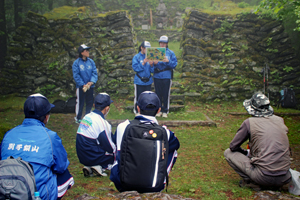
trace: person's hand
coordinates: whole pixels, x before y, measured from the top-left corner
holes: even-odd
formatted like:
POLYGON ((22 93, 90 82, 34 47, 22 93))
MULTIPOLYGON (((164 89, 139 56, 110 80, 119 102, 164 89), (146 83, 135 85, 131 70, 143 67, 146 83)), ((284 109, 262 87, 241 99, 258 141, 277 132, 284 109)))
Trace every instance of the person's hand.
POLYGON ((153 67, 153 60, 150 60, 148 61, 151 67, 153 67))
POLYGON ((143 65, 147 64, 145 63, 148 62, 148 58, 145 58, 143 61, 142 65, 143 65))
POLYGON ((89 82, 86 84, 90 86, 89 87, 93 85, 95 83, 91 82, 89 82))
POLYGON ((164 57, 163 62, 169 62, 168 58, 165 56, 165 59, 164 57))

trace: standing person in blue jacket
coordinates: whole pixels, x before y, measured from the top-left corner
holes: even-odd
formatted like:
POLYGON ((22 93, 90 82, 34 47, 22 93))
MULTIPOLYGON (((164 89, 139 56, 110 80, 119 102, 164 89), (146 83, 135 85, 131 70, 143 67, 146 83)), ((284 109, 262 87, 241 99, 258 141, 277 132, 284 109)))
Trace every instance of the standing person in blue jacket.
POLYGON ((41 199, 46 200, 53 200, 60 199, 74 183, 74 179, 68 170, 69 162, 67 158, 67 153, 60 138, 56 133, 45 127, 49 120, 50 116, 50 111, 55 105, 50 104, 46 97, 40 94, 33 94, 27 98, 24 104, 24 110, 25 118, 22 124, 12 129, 5 134, 1 146, 1 159, 5 159, 11 155, 15 158, 20 157, 32 165, 35 177, 37 190, 39 191, 41 199))
POLYGON ((86 101, 86 114, 90 113, 91 110, 93 105, 93 99, 95 83, 97 82, 98 78, 98 76, 97 69, 93 60, 89 58, 89 49, 92 47, 89 47, 84 44, 83 44, 78 47, 79 58, 75 60, 72 67, 73 75, 76 85, 76 97, 77 95, 75 110, 76 115, 75 120, 76 123, 80 123, 84 106, 84 102, 86 101))
POLYGON ((93 173, 99 176, 107 176, 103 169, 111 170, 111 166, 114 162, 114 156, 116 148, 112 138, 111 126, 105 119, 110 109, 110 105, 113 101, 109 98, 111 97, 106 93, 99 93, 95 98, 94 106, 95 110, 85 116, 82 120, 80 124, 77 132, 76 145, 76 149, 79 160, 84 166, 83 170, 84 176, 92 176, 93 173))
POLYGON ((160 112, 155 116, 159 117, 163 116, 161 117, 167 118, 167 114, 169 113, 170 93, 170 91, 172 83, 173 70, 177 65, 177 59, 173 51, 171 51, 168 47, 168 37, 164 35, 160 37, 159 42, 160 47, 165 47, 166 49, 166 56, 164 60, 162 61, 154 61, 154 83, 155 91, 159 98, 162 104, 161 112, 160 112))
POLYGON ((139 47, 139 53, 134 56, 132 60, 132 67, 136 74, 134 78, 134 86, 135 90, 134 101, 134 113, 136 114, 138 113, 136 104, 138 96, 143 92, 146 91, 151 91, 151 85, 153 82, 152 76, 151 75, 154 71, 153 65, 153 61, 149 61, 146 57, 146 48, 151 46, 150 42, 146 41, 143 41, 139 47))
MULTIPOLYGON (((144 123, 154 123, 158 124, 158 120, 154 116, 161 111, 160 105, 160 101, 156 93, 149 91, 145 91, 139 96, 137 104, 137 108, 140 115, 136 116, 135 119, 137 119, 144 123)), ((115 187, 119 190, 117 191, 123 192, 125 188, 122 188, 120 177, 120 165, 123 165, 120 162, 121 158, 121 154, 120 154, 122 146, 121 147, 123 137, 126 127, 130 124, 130 120, 126 120, 118 125, 116 131, 114 135, 114 139, 117 147, 116 160, 112 167, 111 172, 110 178, 113 183, 114 181, 115 187)), ((169 150, 167 165, 167 174, 169 174, 177 159, 177 150, 181 147, 178 139, 173 132, 169 130, 166 126, 162 126, 166 131, 168 136, 169 150)), ((136 149, 136 151, 144 152, 144 149, 136 149)), ((163 187, 155 192, 159 192, 164 189, 164 185, 163 187)), ((140 165, 137 163, 132 163, 132 165, 140 165)), ((139 162, 139 160, 136 161, 139 162)), ((162 175, 164 174, 159 174, 162 175)))

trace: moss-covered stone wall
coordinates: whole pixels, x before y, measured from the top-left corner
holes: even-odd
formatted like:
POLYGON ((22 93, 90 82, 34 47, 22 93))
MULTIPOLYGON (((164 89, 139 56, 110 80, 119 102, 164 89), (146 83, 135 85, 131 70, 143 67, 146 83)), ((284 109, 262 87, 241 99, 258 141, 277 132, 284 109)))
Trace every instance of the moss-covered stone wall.
POLYGON ((75 95, 75 84, 72 73, 72 65, 78 56, 77 50, 80 44, 85 44, 92 47, 90 54, 94 61, 98 70, 98 81, 96 84, 96 92, 104 92, 126 94, 132 92, 133 86, 132 81, 134 74, 131 66, 132 58, 136 53, 135 41, 131 19, 126 11, 114 11, 81 19, 81 16, 69 18, 54 19, 50 19, 35 13, 29 12, 26 20, 21 27, 18 28, 9 47, 8 52, 7 60, 0 76, 1 87, 0 94, 16 93, 26 96, 35 92, 40 92, 46 95, 57 93, 71 95, 75 95))
POLYGON ((262 72, 264 67, 268 66, 270 70, 265 79, 265 91, 270 94, 271 100, 277 100, 280 89, 284 87, 288 87, 292 86, 300 100, 300 63, 291 44, 289 37, 284 31, 284 27, 280 22, 269 19, 262 19, 258 16, 253 14, 241 14, 234 17, 227 16, 209 15, 198 10, 192 10, 187 17, 183 26, 183 33, 181 44, 183 51, 183 57, 184 61, 181 75, 185 92, 194 92, 199 94, 198 98, 205 101, 216 100, 239 100, 251 97, 254 92, 259 91, 264 91, 264 76, 262 72))

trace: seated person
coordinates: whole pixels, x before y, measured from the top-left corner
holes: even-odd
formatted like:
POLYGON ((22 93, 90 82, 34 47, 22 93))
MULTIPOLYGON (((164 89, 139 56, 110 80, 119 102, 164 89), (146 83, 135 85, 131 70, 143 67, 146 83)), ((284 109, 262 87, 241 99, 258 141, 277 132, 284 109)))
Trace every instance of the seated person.
MULTIPOLYGON (((149 91, 145 91, 139 96, 137 104, 137 108, 139 115, 134 118, 136 119, 132 121, 127 120, 119 124, 116 131, 115 136, 114 134, 117 148, 116 160, 111 170, 110 180, 114 182, 115 186, 120 192, 127 191, 123 186, 120 175, 122 173, 120 169, 124 163, 120 160, 122 160, 121 153, 127 146, 121 146, 122 142, 124 142, 124 134, 129 124, 133 124, 133 121, 136 123, 147 124, 159 124, 155 117, 156 114, 160 112, 161 108, 160 100, 157 95, 153 92, 149 91)), ((167 157, 165 177, 163 173, 159 173, 160 177, 150 177, 151 180, 162 179, 161 187, 157 188, 156 191, 150 188, 149 191, 145 188, 131 188, 131 190, 134 190, 146 192, 159 192, 163 190, 168 179, 167 177, 176 161, 177 157, 177 151, 180 147, 180 143, 174 133, 166 128, 165 126, 159 128, 166 134, 165 136, 168 141, 168 155, 164 156, 164 151, 162 151, 163 155, 159 157, 159 162, 164 162, 167 157)), ((138 168, 138 166, 143 166, 145 161, 149 162, 151 156, 147 155, 144 160, 138 159, 128 164, 138 169, 135 171, 141 171, 141 173, 145 173, 145 168, 149 167, 147 166, 138 168)), ((150 129, 148 132, 143 132, 143 137, 147 138, 151 137, 156 138, 158 134, 157 134, 150 129)), ((138 152, 143 156, 147 151, 146 146, 140 145, 144 148, 134 150, 134 148, 137 147, 132 144, 131 149, 133 145, 133 151, 138 152)), ((134 177, 143 180, 144 177, 134 177)), ((161 149, 165 150, 163 145, 161 149)), ((160 153, 155 155, 161 155, 160 153)), ((152 162, 155 163, 155 160, 152 162)))
POLYGON ((55 106, 49 103, 48 99, 44 96, 40 94, 33 94, 27 98, 24 104, 24 108, 25 118, 22 124, 12 129, 5 134, 1 146, 1 159, 5 159, 12 155, 15 158, 20 157, 24 160, 30 163, 33 167, 36 183, 37 191, 39 191, 41 199, 49 199, 53 200, 60 199, 74 183, 74 181, 67 168, 69 166, 69 162, 67 158, 67 153, 59 136, 54 132, 45 127, 49 120, 50 116, 50 110, 55 106))
POLYGON ((263 93, 257 93, 252 96, 252 98, 244 101, 243 105, 247 111, 252 117, 247 119, 244 121, 230 144, 230 148, 225 150, 224 155, 228 163, 242 178, 239 184, 242 187, 246 187, 251 188, 257 191, 261 190, 261 188, 268 187, 278 188, 290 182, 291 178, 291 175, 289 171, 290 163, 289 141, 287 136, 288 130, 282 118, 273 114, 273 109, 270 105, 269 99, 263 93), (242 149, 241 145, 249 139, 249 150, 242 149))
POLYGON ((112 101, 107 93, 100 93, 95 97, 94 104, 95 109, 90 113, 84 116, 81 122, 77 131, 76 146, 77 155, 81 164, 85 165, 83 169, 84 176, 92 176, 94 172, 94 174, 100 176, 107 176, 105 169, 111 170, 111 166, 114 162, 114 155, 116 148, 114 143, 112 140, 111 125, 104 119, 109 112, 112 101))

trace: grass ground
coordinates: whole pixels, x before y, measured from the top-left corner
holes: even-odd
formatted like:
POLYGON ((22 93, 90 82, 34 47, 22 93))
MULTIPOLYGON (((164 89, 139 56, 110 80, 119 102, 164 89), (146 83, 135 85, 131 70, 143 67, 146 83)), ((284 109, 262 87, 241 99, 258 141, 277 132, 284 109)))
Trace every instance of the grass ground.
MULTIPOLYGON (((215 103, 187 102, 187 108, 182 114, 192 111, 199 114, 200 119, 200 113, 205 114, 217 123, 217 127, 186 126, 174 127, 171 129, 177 136, 181 144, 178 154, 178 159, 170 175, 168 191, 169 194, 177 194, 196 199, 253 199, 254 192, 249 189, 243 189, 238 186, 239 176, 229 167, 224 158, 223 153, 234 136, 241 123, 249 116, 245 115, 241 115, 235 116, 227 114, 227 112, 245 112, 241 102, 226 102, 221 104, 215 103)), ((68 191, 64 199, 68 200, 77 198, 85 193, 104 199, 112 199, 106 194, 118 192, 108 177, 94 177, 84 178, 82 171, 82 166, 77 159, 75 144, 78 125, 74 123, 74 114, 51 114, 51 118, 47 127, 57 132, 61 138, 64 146, 67 151, 70 164, 69 169, 75 180, 75 184, 73 188, 68 191)), ((6 96, 0 98, 0 114, 1 118, 0 127, 0 141, 2 139, 4 131, 22 123, 24 117, 22 106, 25 100, 24 98, 6 96)), ((299 116, 284 116, 285 122, 289 129, 289 138, 293 153, 293 159, 292 168, 300 171, 300 129, 299 116)), ((114 99, 114 111, 109 113, 109 119, 120 118, 119 113, 125 118, 133 119, 133 114, 123 109, 122 102, 126 100, 112 96, 114 99)), ((284 109, 274 110, 277 112, 291 112, 291 110, 284 109)), ((181 114, 169 113, 170 117, 177 116, 181 114)), ((195 113, 194 118, 199 118, 195 113)))

